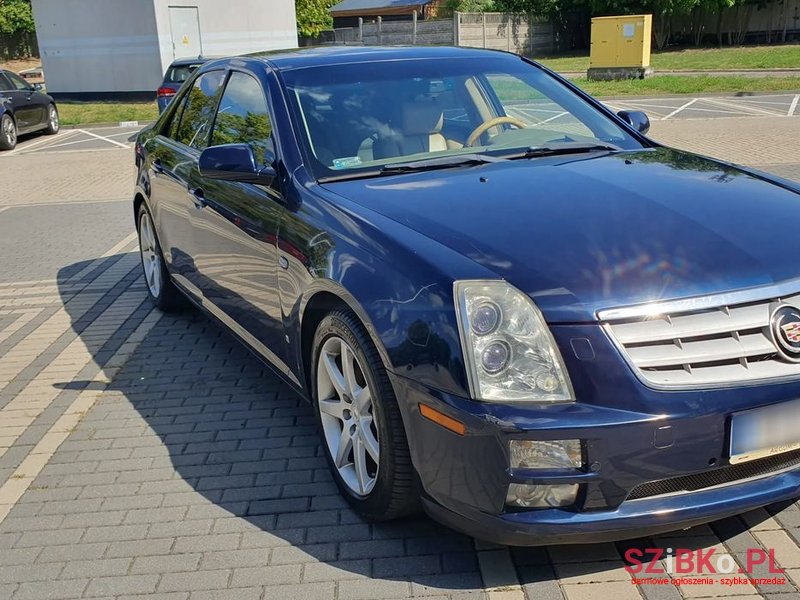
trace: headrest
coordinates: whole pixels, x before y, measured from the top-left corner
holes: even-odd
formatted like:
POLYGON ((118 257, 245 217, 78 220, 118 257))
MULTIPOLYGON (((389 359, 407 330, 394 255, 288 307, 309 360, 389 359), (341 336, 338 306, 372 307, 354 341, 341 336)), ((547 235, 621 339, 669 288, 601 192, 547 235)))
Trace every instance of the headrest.
POLYGON ((440 132, 443 124, 443 112, 436 101, 417 101, 406 103, 403 107, 402 111, 403 125, 403 134, 407 136, 412 135, 427 135, 440 132))

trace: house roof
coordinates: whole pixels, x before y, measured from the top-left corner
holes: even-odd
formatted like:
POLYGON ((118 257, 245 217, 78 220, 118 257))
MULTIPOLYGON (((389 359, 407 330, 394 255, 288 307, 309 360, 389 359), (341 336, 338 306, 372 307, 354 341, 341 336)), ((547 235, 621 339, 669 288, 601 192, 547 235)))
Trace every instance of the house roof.
POLYGON ((432 2, 434 0, 343 0, 330 9, 332 16, 357 16, 361 15, 368 16, 409 13, 413 10, 423 6, 432 2))

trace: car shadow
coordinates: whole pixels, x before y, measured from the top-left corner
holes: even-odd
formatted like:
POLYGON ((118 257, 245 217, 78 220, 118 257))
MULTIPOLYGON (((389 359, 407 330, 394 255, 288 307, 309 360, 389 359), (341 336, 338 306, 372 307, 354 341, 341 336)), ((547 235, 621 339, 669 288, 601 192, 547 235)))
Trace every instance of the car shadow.
MULTIPOLYGON (((59 272, 58 287, 76 334, 82 338, 99 367, 112 360, 119 347, 131 346, 124 364, 105 385, 92 379, 63 382, 59 387, 76 390, 100 390, 115 404, 117 418, 132 419, 137 414, 160 440, 161 455, 166 455, 177 478, 205 500, 190 509, 186 519, 205 517, 211 504, 217 513, 225 512, 276 538, 274 546, 290 544, 311 557, 308 562, 320 562, 357 576, 407 581, 435 592, 438 588, 459 591, 481 590, 481 584, 474 541, 420 515, 386 523, 367 523, 349 508, 330 476, 311 406, 277 378, 271 370, 217 324, 193 307, 170 315, 150 310, 143 278, 137 275, 122 293, 118 288, 107 301, 91 279, 103 270, 98 268, 77 282, 75 274, 85 272, 92 261, 66 266, 59 272), (115 301, 125 293, 141 296, 141 306, 120 326, 121 335, 108 330, 100 340, 83 314, 88 304, 100 301, 113 310, 115 301), (147 318, 158 316, 157 322, 135 344, 125 341, 147 318)), ((131 260, 131 255, 117 255, 106 260, 131 260)), ((92 429, 96 435, 103 422, 92 421, 92 429)))
MULTIPOLYGON (((422 588, 411 593, 430 594, 441 590, 466 591, 482 589, 477 553, 495 548, 443 527, 423 515, 386 523, 367 523, 350 509, 333 482, 325 459, 312 408, 220 326, 193 308, 169 315, 150 310, 143 278, 132 271, 122 280, 126 289, 104 290, 91 282, 105 270, 102 264, 92 270, 90 261, 65 266, 59 273, 58 288, 73 327, 100 367, 109 364, 118 369, 107 384, 88 379, 61 383, 62 389, 103 390, 119 418, 130 419, 137 415, 158 438, 159 446, 151 452, 167 456, 175 477, 204 499, 196 515, 190 506, 186 519, 202 517, 208 504, 277 539, 274 545, 288 544, 333 569, 376 579, 404 580, 422 588), (142 303, 114 331, 106 330, 99 337, 84 313, 93 302, 112 310, 124 293, 142 303), (139 327, 156 317, 156 322, 137 338, 139 327), (115 355, 121 350, 127 355, 123 365, 115 355)), ((521 582, 531 598, 558 592, 558 580, 579 583, 629 580, 620 558, 629 547, 652 548, 664 540, 707 548, 728 532, 730 540, 742 535, 735 518, 723 528, 706 526, 657 538, 618 543, 510 549, 516 567, 512 573, 497 573, 491 584, 500 587, 521 582)), ((135 265, 132 254, 108 257, 104 265, 126 260, 135 265)), ((95 434, 103 421, 93 421, 95 434)))

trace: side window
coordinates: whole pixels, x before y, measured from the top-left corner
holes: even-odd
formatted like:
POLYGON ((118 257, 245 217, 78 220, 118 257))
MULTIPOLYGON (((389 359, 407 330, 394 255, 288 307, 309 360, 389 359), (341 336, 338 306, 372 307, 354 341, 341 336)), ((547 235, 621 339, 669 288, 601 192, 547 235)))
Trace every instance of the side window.
POLYGON ((200 76, 186 95, 186 99, 174 137, 178 142, 199 150, 204 149, 207 145, 208 137, 213 120, 218 93, 224 77, 224 71, 211 71, 200 76))
POLYGON ((32 86, 20 77, 12 73, 9 72, 5 74, 7 78, 12 83, 12 89, 23 91, 30 90, 32 86))
POLYGON ((0 73, 0 91, 9 91, 13 89, 12 85, 11 84, 8 80, 3 73, 0 73))
POLYGON ((211 139, 211 145, 218 145, 234 143, 247 143, 253 148, 257 164, 262 165, 266 163, 266 151, 273 151, 273 144, 271 138, 271 122, 265 96, 260 82, 251 76, 240 72, 233 71, 221 99, 211 139))
POLYGON ((166 131, 166 136, 173 140, 177 140, 178 130, 182 115, 189 97, 188 93, 183 96, 173 101, 179 104, 177 104, 170 121, 166 127, 161 131, 166 131))

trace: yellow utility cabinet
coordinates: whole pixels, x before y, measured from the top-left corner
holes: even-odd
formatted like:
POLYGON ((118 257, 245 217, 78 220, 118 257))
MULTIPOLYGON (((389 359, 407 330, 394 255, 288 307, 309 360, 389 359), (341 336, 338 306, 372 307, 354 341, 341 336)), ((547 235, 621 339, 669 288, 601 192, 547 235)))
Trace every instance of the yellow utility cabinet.
POLYGON ((591 44, 589 78, 593 74, 608 75, 602 79, 632 78, 643 77, 650 73, 650 60, 652 25, 652 14, 640 15, 597 17, 592 19, 591 32, 591 44))

